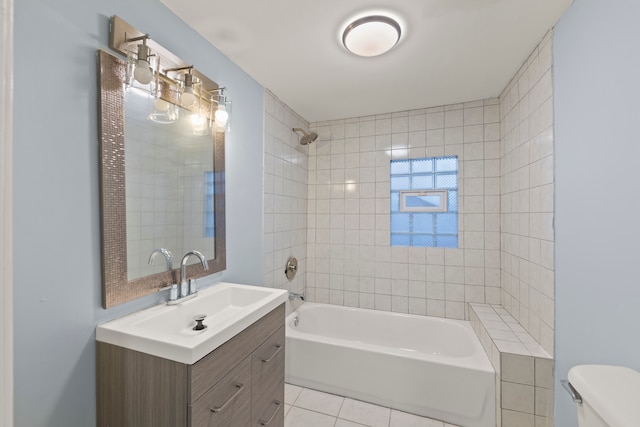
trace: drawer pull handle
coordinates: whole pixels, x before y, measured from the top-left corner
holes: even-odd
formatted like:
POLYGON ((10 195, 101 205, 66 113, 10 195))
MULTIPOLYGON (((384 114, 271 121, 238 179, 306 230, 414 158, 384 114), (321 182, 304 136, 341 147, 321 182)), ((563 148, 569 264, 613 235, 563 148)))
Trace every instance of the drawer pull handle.
POLYGON ((220 412, 225 409, 230 402, 234 400, 241 391, 244 386, 244 384, 238 383, 236 384, 235 385, 236 389, 235 391, 228 400, 218 407, 214 407, 210 409, 211 412, 216 413, 220 412))
POLYGON ((268 358, 266 359, 262 359, 262 362, 265 363, 269 363, 279 352, 282 348, 282 346, 278 344, 274 346, 277 348, 276 349, 272 355, 268 358))
POLYGON ((271 415, 267 420, 259 420, 259 424, 262 426, 267 426, 273 419, 277 413, 281 404, 281 402, 279 401, 274 401, 275 409, 271 415))

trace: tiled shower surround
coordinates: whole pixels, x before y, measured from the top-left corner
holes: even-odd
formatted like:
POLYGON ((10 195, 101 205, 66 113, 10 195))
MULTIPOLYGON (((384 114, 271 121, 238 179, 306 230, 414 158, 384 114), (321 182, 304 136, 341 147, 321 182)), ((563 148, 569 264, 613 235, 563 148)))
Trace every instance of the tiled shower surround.
POLYGON ((549 32, 505 89, 500 99, 502 144, 501 153, 502 162, 501 201, 501 273, 502 293, 500 303, 531 335, 549 354, 554 355, 554 243, 553 214, 554 210, 553 103, 551 31, 549 32))
POLYGON ((308 146, 299 145, 299 136, 291 130, 295 127, 309 129, 309 124, 268 91, 265 91, 265 142, 264 165, 264 286, 287 289, 299 293, 304 291, 306 267, 307 191, 308 163, 308 146), (291 283, 287 280, 284 271, 288 257, 297 257, 298 263, 297 274, 291 283))
POLYGON ((500 107, 498 98, 440 107, 310 124, 319 135, 318 141, 309 147, 309 163, 307 255, 307 294, 309 300, 356 307, 460 319, 465 319, 466 302, 500 304, 500 107), (390 246, 390 160, 458 155, 459 165, 459 249, 390 246))
POLYGON ((307 278, 292 282, 294 291, 305 289, 307 300, 356 307, 470 320, 496 370, 496 393, 497 425, 504 427, 545 427, 553 425, 554 247, 553 103, 551 31, 525 62, 499 98, 418 110, 309 124, 320 135, 317 141, 305 148, 296 145, 299 138, 290 139, 290 127, 308 124, 269 93, 266 97, 265 200, 265 284, 285 288, 284 267, 289 253, 306 260, 301 264, 307 278), (459 165, 459 247, 455 249, 390 246, 390 160, 458 155, 459 165), (298 185, 304 182, 303 169, 308 170, 306 191, 298 185))

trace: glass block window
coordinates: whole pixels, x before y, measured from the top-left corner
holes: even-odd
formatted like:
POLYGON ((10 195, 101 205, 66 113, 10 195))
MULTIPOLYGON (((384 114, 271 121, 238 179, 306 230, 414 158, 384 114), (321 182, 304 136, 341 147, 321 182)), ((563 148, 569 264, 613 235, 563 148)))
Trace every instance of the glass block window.
POLYGON ((413 246, 458 248, 458 159, 456 155, 446 157, 396 160, 391 160, 390 171, 391 192, 390 196, 391 204, 391 246, 413 246), (436 195, 443 209, 437 210, 432 209, 436 195))
POLYGON ((207 171, 204 175, 204 200, 205 204, 204 209, 204 237, 215 237, 215 229, 214 206, 214 185, 215 183, 213 171, 207 171))

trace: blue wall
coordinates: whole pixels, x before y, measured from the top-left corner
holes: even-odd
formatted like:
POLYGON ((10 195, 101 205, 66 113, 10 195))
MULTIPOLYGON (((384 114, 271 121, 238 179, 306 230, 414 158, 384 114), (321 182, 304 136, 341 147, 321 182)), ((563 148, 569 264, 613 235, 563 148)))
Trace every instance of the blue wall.
POLYGON ((640 301, 640 284, 638 277, 640 230, 640 180, 639 176, 640 142, 638 127, 640 123, 640 27, 637 20, 640 15, 640 3, 636 0, 576 0, 555 28, 554 37, 556 188, 556 425, 563 427, 577 426, 575 407, 568 395, 559 385, 559 380, 566 377, 570 367, 578 364, 597 363, 624 365, 640 370, 640 320, 637 313, 640 301))
POLYGON ((98 323, 154 304, 159 301, 157 296, 148 297, 108 310, 101 309, 101 289, 99 179, 96 49, 107 48, 109 16, 117 14, 229 89, 233 102, 232 131, 227 141, 227 225, 228 269, 222 276, 226 280, 257 284, 262 281, 262 218, 263 88, 176 17, 157 0, 45 0, 20 0, 15 2, 15 164, 15 248, 15 427, 87 427, 95 425, 95 327, 98 323))

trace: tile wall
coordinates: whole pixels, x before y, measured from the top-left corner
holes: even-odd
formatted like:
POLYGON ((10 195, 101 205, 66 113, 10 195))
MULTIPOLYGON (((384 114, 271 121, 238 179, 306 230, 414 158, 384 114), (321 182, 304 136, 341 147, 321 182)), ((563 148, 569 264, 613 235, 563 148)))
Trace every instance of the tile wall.
POLYGON ((299 145, 299 136, 291 130, 295 127, 309 129, 308 123, 278 99, 270 91, 265 91, 264 213, 264 286, 287 289, 294 292, 304 292, 307 250, 306 245, 307 212, 308 146, 299 145), (284 273, 287 260, 292 256, 298 259, 298 273, 290 283, 284 273))
POLYGON ((553 406, 554 362, 550 355, 542 348, 503 307, 484 304, 470 304, 469 319, 496 372, 496 403, 497 427, 552 427, 554 423, 553 406))
MULTIPOLYGON (((553 426, 554 242, 553 96, 551 42, 553 33, 548 33, 498 98, 439 107, 309 124, 319 135, 318 141, 307 147, 296 146, 298 138, 288 132, 293 125, 307 127, 307 123, 267 92, 265 166, 265 284, 278 287, 288 286, 282 271, 289 253, 302 254, 301 273, 306 272, 306 300, 356 307, 470 320, 496 370, 498 426, 553 426), (391 159, 435 157, 455 154, 459 159, 459 249, 390 247, 389 166, 391 159)), ((304 282, 300 275, 292 284, 295 291, 303 290, 304 282)))
POLYGON ((478 101, 426 109, 324 122, 312 123, 310 127, 320 135, 319 140, 309 147, 307 259, 307 294, 309 300, 356 307, 461 319, 466 317, 467 302, 500 304, 500 107, 498 98, 478 101), (434 157, 457 154, 459 162, 459 249, 390 247, 389 195, 390 191, 389 167, 391 159, 434 157))
POLYGON ((501 181, 501 277, 502 287, 501 304, 530 334, 548 353, 553 354, 554 326, 554 234, 553 223, 554 201, 554 166, 552 52, 552 33, 550 32, 533 52, 511 82, 507 85, 500 98, 502 144, 501 149, 502 166, 501 181))

